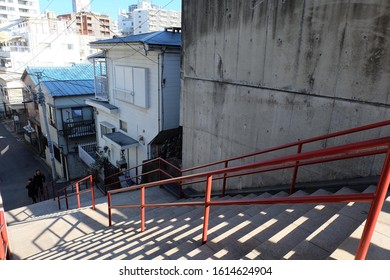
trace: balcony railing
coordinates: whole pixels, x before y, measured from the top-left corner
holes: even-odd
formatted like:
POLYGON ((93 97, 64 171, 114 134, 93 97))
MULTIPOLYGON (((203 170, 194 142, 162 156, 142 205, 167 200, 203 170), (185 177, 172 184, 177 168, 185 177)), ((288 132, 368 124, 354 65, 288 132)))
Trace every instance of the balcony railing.
POLYGON ((92 143, 84 144, 78 146, 78 151, 80 159, 87 165, 90 167, 91 166, 95 163, 96 159, 97 143, 95 142, 92 143))
POLYGON ((108 100, 108 81, 106 76, 95 76, 95 97, 104 100, 108 100))
POLYGON ((74 138, 87 136, 96 134, 95 124, 94 120, 83 120, 85 121, 68 122, 64 122, 63 125, 63 136, 66 138, 74 138))

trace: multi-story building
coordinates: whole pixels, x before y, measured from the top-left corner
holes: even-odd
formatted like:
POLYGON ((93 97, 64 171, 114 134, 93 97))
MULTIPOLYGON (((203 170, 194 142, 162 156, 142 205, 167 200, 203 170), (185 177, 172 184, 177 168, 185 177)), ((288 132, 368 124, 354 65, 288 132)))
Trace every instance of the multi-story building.
POLYGON ((92 47, 108 50, 103 57, 95 56, 95 98, 86 99, 86 104, 94 107, 96 112, 97 143, 110 163, 118 168, 133 167, 139 165, 145 160, 160 156, 166 158, 176 158, 181 156, 181 145, 174 142, 181 140, 181 131, 179 127, 180 82, 180 57, 181 35, 178 29, 174 29, 144 34, 98 41, 91 43, 92 47), (170 146, 166 143, 176 143, 170 146))
POLYGON ((66 22, 67 26, 76 32, 77 34, 82 35, 94 36, 97 39, 110 38, 112 34, 110 30, 111 25, 111 21, 109 16, 95 13, 88 11, 83 11, 76 13, 59 15, 58 18, 59 19, 66 22))
POLYGON ((2 23, 22 18, 22 19, 26 18, 37 17, 40 15, 40 11, 39 0, 27 0, 29 1, 21 0, 0 0, 0 23, 2 23))
POLYGON ((50 145, 49 140, 51 139, 53 149, 55 170, 59 178, 74 179, 85 175, 87 171, 82 163, 79 159, 77 150, 79 144, 91 142, 95 139, 95 126, 93 108, 89 106, 85 105, 85 99, 94 95, 93 76, 94 74, 93 65, 89 64, 78 64, 73 66, 51 67, 27 67, 22 76, 22 81, 25 83, 27 92, 26 95, 30 95, 31 102, 26 103, 26 107, 29 113, 29 130, 31 135, 30 139, 36 139, 35 143, 49 166, 51 164, 50 145), (44 104, 38 104, 42 94, 44 97, 44 104), (46 113, 45 115, 42 106, 45 106, 46 113), (46 121, 48 124, 48 131, 46 128, 46 121), (42 77, 38 79, 40 72, 42 77), (46 136, 50 133, 50 139, 46 136))
POLYGON ((168 27, 181 27, 181 12, 176 11, 172 10, 163 10, 158 6, 154 5, 149 1, 139 1, 138 4, 130 5, 127 13, 123 13, 123 12, 118 15, 118 22, 119 28, 124 36, 128 36, 127 35, 144 33, 163 30, 168 27))
MULTIPOLYGON (((69 65, 80 62, 80 60, 86 60, 87 56, 91 54, 89 51, 89 46, 80 44, 79 35, 73 32, 68 29, 66 23, 58 20, 54 17, 48 17, 46 18, 32 18, 17 22, 17 21, 4 32, 6 35, 1 39, 0 54, 0 70, 6 71, 22 72, 27 65, 33 66, 38 65, 42 66, 57 65, 69 65), (83 56, 80 54, 87 53, 83 56)), ((91 40, 95 39, 94 36, 91 40)))
POLYGON ((72 3, 73 13, 78 13, 84 10, 89 11, 90 11, 90 0, 73 0, 72 3))

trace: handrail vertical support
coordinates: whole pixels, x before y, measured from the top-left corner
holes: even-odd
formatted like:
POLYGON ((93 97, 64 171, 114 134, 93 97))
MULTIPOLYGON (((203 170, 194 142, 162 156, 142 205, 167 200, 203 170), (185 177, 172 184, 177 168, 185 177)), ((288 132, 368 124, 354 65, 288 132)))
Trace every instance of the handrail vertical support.
MULTIPOLYGON (((295 189, 295 187, 298 171, 299 165, 299 161, 297 161, 296 160, 295 165, 293 172, 290 188, 289 193, 290 194, 294 193, 295 189)), ((297 153, 298 154, 300 154, 302 150, 302 144, 301 142, 298 146, 297 153)))
POLYGON ((141 190, 141 221, 141 232, 144 232, 145 230, 145 206, 144 208, 145 202, 145 187, 142 187, 141 190))
POLYGON ((95 201, 95 193, 94 189, 93 178, 91 174, 89 177, 89 181, 91 189, 91 193, 92 205, 92 209, 95 210, 96 210, 95 201))
POLYGON ((77 200, 78 208, 81 208, 80 196, 79 187, 79 182, 76 182, 76 192, 77 200))
POLYGON ((138 172, 138 165, 135 169, 136 175, 136 185, 140 184, 139 183, 138 172))
POLYGON ((66 209, 69 209, 69 205, 67 193, 66 187, 64 190, 65 195, 66 209))
POLYGON ((0 251, 0 260, 4 259, 9 260, 11 259, 11 251, 10 247, 8 234, 7 230, 7 226, 5 218, 5 215, 3 211, 0 211, 0 242, 2 242, 5 246, 6 247, 0 249, 5 249, 5 255, 3 255, 3 250, 0 251))
MULTIPOLYGON (((226 179, 227 173, 224 173, 223 178, 222 193, 222 197, 226 196, 225 195, 226 189, 226 185, 227 177, 226 179)), ((226 159, 224 166, 224 168, 228 168, 228 162, 226 159)))
POLYGON ((109 192, 107 193, 108 205, 108 214, 109 224, 109 228, 112 224, 112 217, 111 202, 111 193, 109 192))
POLYGON ((57 201, 59 209, 60 211, 61 209, 60 196, 59 192, 57 190, 57 201))
POLYGON ((211 198, 212 180, 212 176, 208 174, 207 179, 206 192, 205 201, 204 218, 203 225, 202 244, 205 244, 207 241, 207 234, 209 221, 210 205, 211 198))
POLYGON ((360 241, 355 258, 357 260, 364 260, 368 251, 372 236, 374 232, 376 223, 382 208, 389 187, 390 181, 390 146, 382 169, 381 174, 375 194, 375 198, 372 202, 360 241))

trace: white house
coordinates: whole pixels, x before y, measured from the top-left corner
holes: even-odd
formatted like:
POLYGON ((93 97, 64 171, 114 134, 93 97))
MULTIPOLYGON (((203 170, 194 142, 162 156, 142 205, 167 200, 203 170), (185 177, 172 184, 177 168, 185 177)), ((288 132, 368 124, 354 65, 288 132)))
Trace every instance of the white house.
MULTIPOLYGON (((95 128, 95 122, 93 116, 93 108, 85 104, 85 100, 94 95, 93 74, 94 72, 92 64, 78 64, 73 66, 51 67, 27 67, 22 76, 22 79, 31 95, 32 102, 26 104, 27 106, 39 109, 39 123, 32 119, 37 116, 31 116, 30 125, 34 126, 30 129, 40 135, 33 135, 39 139, 43 155, 48 165, 53 167, 51 156, 49 140, 53 143, 53 149, 55 170, 58 178, 64 178, 67 180, 78 178, 87 175, 87 170, 78 157, 78 145, 94 141, 96 133, 95 128), (37 104, 40 99, 40 89, 44 97, 44 105, 46 109, 46 116, 42 110, 42 106, 37 104), (48 124, 48 131, 46 128, 46 120, 48 124), (41 78, 37 78, 40 74, 41 78)), ((29 112, 34 111, 29 108, 29 112)))
POLYGON ((96 112, 97 144, 108 159, 110 163, 120 169, 131 167, 141 164, 145 160, 160 156, 167 158, 181 158, 181 131, 179 126, 180 104, 180 59, 181 37, 180 29, 167 29, 162 31, 92 42, 91 47, 101 49, 105 55, 94 57, 95 63, 95 98, 91 98, 86 101, 87 104, 94 107, 96 112))
POLYGON ((24 99, 23 92, 24 84, 20 80, 20 75, 15 73, 9 73, 5 72, 0 74, 0 97, 1 103, 0 107, 0 112, 5 114, 9 116, 13 115, 14 117, 17 116, 19 117, 20 113, 24 108, 24 103, 23 105, 24 99))

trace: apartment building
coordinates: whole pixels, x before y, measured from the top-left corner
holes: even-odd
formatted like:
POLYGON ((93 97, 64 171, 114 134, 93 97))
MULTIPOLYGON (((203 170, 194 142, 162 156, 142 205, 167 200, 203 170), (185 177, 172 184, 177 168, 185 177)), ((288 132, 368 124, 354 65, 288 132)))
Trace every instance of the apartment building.
POLYGON ((14 20, 21 18, 25 18, 38 17, 40 13, 40 9, 39 0, 30 0, 26 1, 18 0, 0 0, 0 24, 6 22, 14 20))
POLYGON ((88 11, 82 11, 77 13, 58 15, 58 19, 66 22, 68 27, 73 30, 78 34, 83 35, 94 36, 98 39, 110 38, 112 35, 110 29, 111 24, 111 20, 109 16, 95 13, 88 11))
POLYGON ((153 4, 149 1, 139 1, 138 4, 129 5, 128 12, 123 12, 118 15, 118 22, 119 28, 124 36, 132 35, 151 32, 164 30, 164 28, 175 27, 181 27, 181 12, 172 10, 165 10, 158 6, 153 4))

